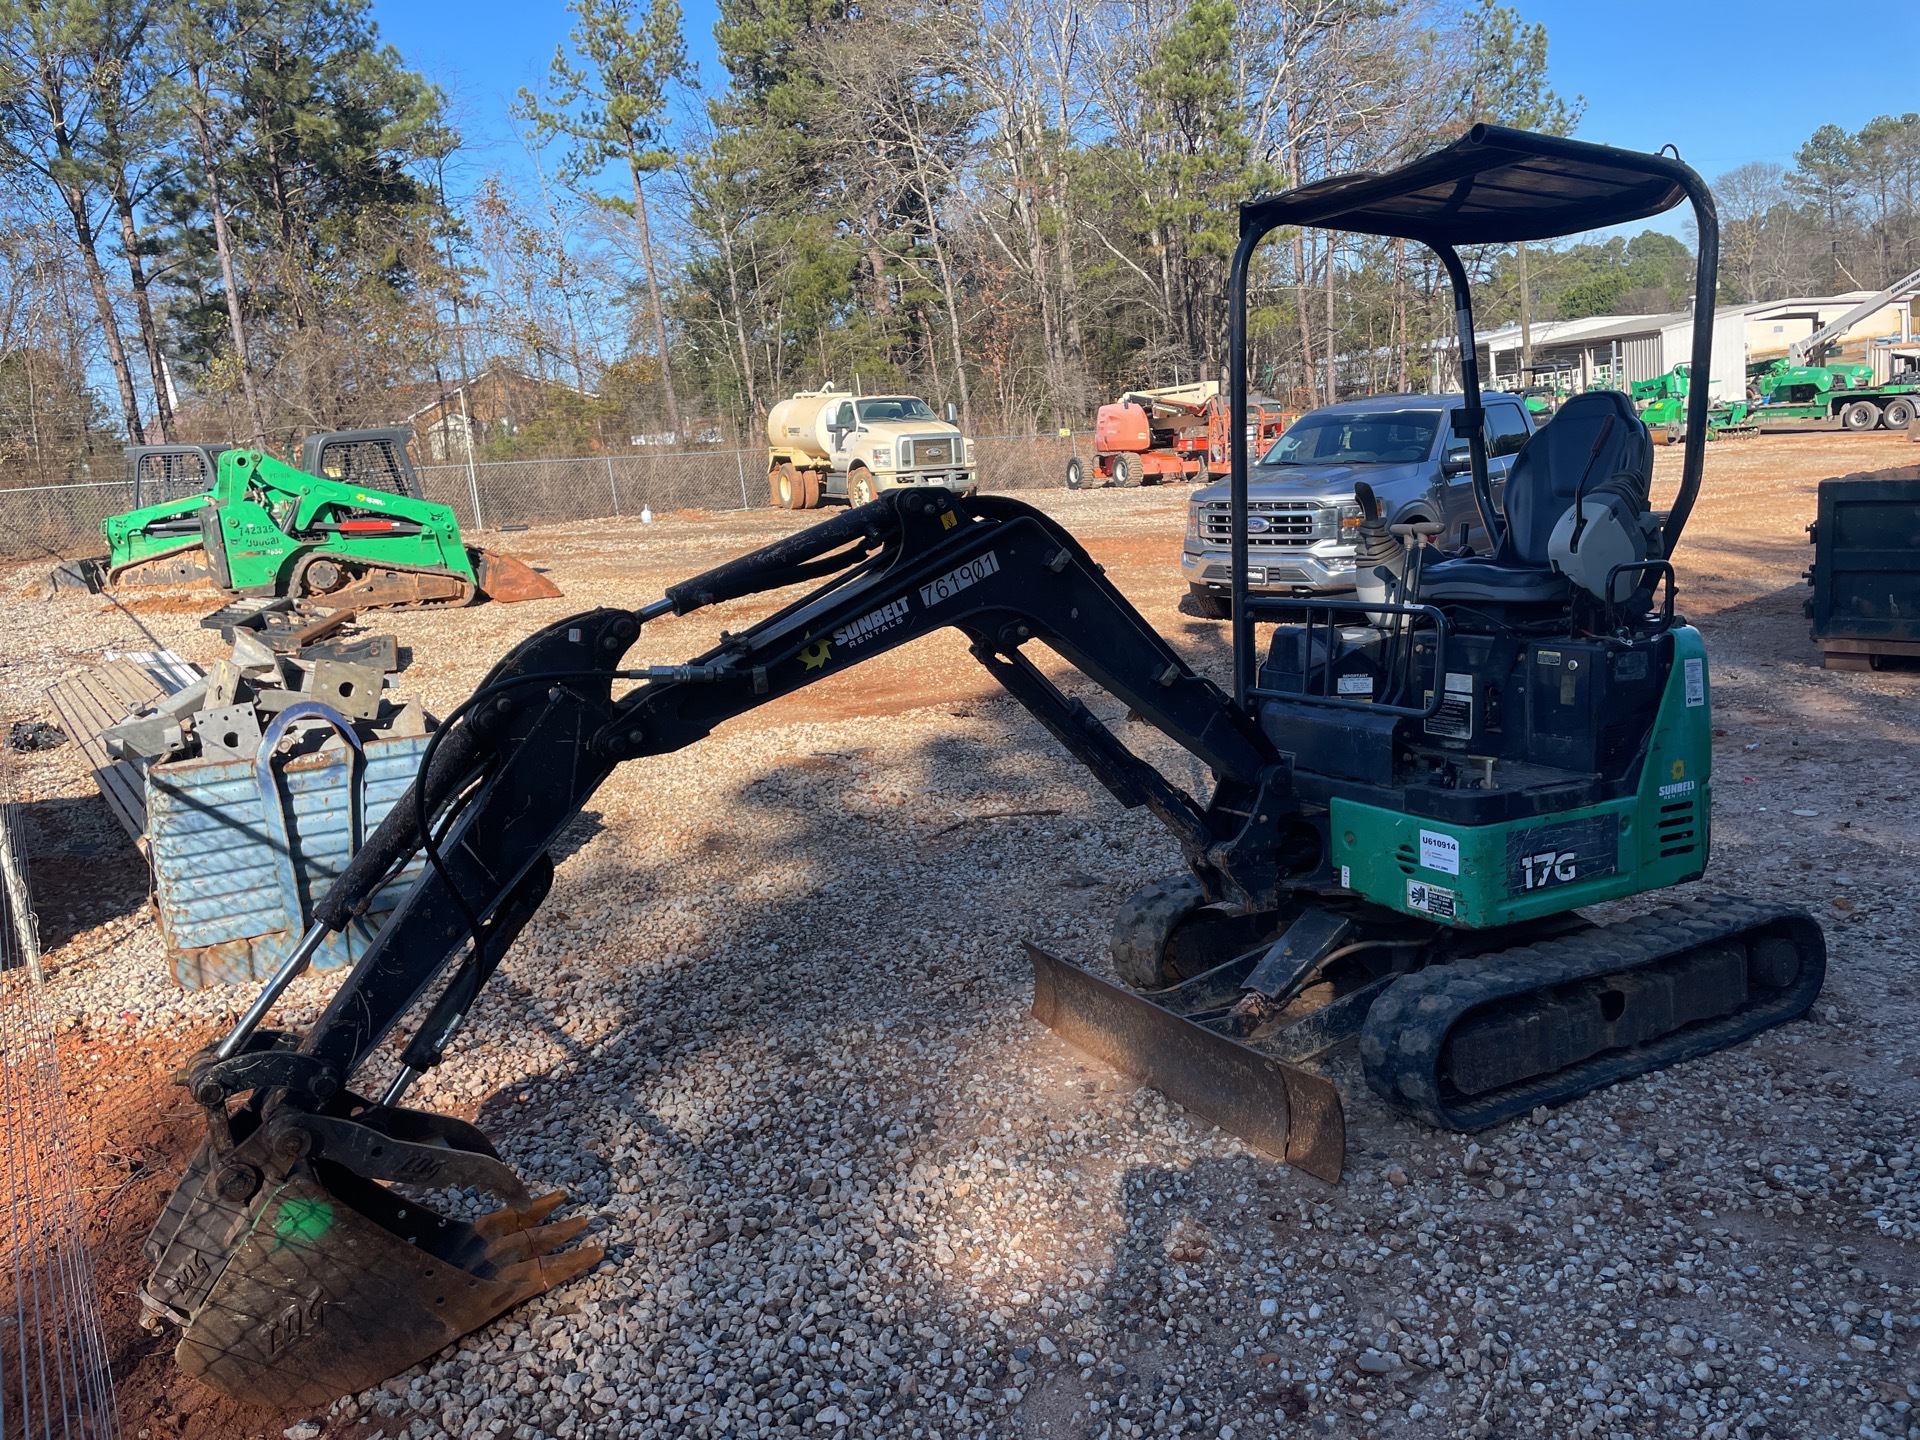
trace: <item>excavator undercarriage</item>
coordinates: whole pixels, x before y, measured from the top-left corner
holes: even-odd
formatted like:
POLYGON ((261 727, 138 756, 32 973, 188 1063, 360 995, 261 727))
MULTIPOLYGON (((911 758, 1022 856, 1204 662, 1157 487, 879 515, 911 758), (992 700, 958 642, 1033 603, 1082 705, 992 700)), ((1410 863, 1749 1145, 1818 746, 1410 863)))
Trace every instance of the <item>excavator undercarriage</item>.
MULTIPOLYGON (((1515 459, 1500 512, 1489 500, 1463 273, 1446 237, 1429 235, 1457 282, 1468 395, 1451 420, 1469 435, 1492 555, 1444 556, 1421 526, 1390 534, 1364 484, 1356 489, 1368 572, 1353 600, 1258 598, 1245 588, 1245 431, 1235 426, 1237 545, 1232 689, 1198 672, 1151 628, 1071 534, 1038 510, 1004 497, 898 490, 673 587, 653 604, 570 616, 521 642, 432 737, 411 791, 353 857, 248 1012, 185 1076, 209 1136, 149 1240, 148 1311, 181 1328, 180 1365, 228 1394, 289 1406, 317 1403, 396 1373, 521 1300, 598 1262, 552 1195, 536 1198, 472 1126, 401 1105, 409 1085, 437 1063, 554 879, 550 847, 619 764, 679 752, 730 719, 943 628, 959 630, 982 666, 1124 807, 1150 811, 1180 847, 1186 871, 1144 886, 1115 918, 1109 975, 1032 947, 1035 1015, 1069 1040, 1311 1175, 1336 1182, 1345 1156, 1340 1096, 1312 1059, 1355 1038, 1367 1085, 1411 1118, 1473 1130, 1741 1040, 1806 1012, 1824 979, 1825 942, 1810 916, 1771 902, 1695 893, 1613 924, 1595 924, 1580 908, 1699 880, 1708 864, 1712 760, 1708 664, 1700 634, 1675 616, 1671 556, 1697 485, 1700 438, 1688 436, 1689 477, 1670 511, 1650 510, 1651 441, 1623 397, 1577 396, 1515 459), (263 1028, 268 1012, 328 934, 344 929, 421 852, 427 863, 318 1019, 299 1036, 263 1028), (628 667, 623 660, 651 619, 803 585, 801 597, 683 665, 628 667), (1172 784, 1034 661, 1032 647, 1048 649, 1204 764, 1214 781, 1204 797, 1172 784), (418 1202, 447 1186, 489 1191, 503 1208, 463 1221, 418 1202), (377 1098, 356 1088, 380 1049, 397 1051, 398 1075, 377 1098)), ((1398 195, 1418 236, 1432 193, 1471 213, 1474 175, 1497 174, 1494 204, 1597 187, 1601 218, 1650 214, 1675 202, 1691 172, 1674 161, 1500 130, 1479 132, 1402 172, 1243 211, 1243 238, 1302 215, 1376 217, 1398 195), (1508 170, 1552 162, 1557 186, 1517 182, 1508 170)), ((1235 267, 1235 352, 1243 353, 1245 238, 1235 267)), ((1500 216, 1458 238, 1500 233, 1500 216)))

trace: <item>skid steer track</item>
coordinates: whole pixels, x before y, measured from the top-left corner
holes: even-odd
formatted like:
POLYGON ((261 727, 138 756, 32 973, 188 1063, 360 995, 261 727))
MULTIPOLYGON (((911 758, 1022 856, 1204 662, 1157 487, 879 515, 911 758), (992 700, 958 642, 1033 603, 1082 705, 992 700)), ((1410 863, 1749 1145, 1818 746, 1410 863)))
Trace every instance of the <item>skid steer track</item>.
POLYGON ((1361 1057, 1369 1085, 1390 1102, 1439 1128, 1471 1132, 1647 1072, 1727 1047, 1807 1012, 1822 987, 1826 965, 1825 939, 1813 917, 1795 906, 1715 895, 1667 906, 1623 922, 1420 971, 1393 983, 1369 1013, 1361 1038, 1361 1057))

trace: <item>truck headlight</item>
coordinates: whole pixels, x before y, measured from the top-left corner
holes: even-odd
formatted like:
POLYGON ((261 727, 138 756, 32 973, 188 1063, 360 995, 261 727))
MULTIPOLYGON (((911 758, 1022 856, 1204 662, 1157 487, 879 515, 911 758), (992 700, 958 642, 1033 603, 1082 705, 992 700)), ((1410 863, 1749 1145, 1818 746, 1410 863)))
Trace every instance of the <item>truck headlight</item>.
POLYGON ((975 448, 973 439, 963 439, 962 444, 962 451, 963 463, 970 468, 975 462, 975 448))
POLYGON ((1186 529, 1186 539, 1197 544, 1202 536, 1200 511, 1197 506, 1189 506, 1186 529))
POLYGON ((1359 529, 1364 519, 1364 512, 1358 504, 1341 505, 1338 510, 1338 529, 1343 537, 1359 529))
POLYGON ((876 448, 871 452, 873 461, 878 468, 885 469, 894 469, 894 448, 890 446, 876 448))

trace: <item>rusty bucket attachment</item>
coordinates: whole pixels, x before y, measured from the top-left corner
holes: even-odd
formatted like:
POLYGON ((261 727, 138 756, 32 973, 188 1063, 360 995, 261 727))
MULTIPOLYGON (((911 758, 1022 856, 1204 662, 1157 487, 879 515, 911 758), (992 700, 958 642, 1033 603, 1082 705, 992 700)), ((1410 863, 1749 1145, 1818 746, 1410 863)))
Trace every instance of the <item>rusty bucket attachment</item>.
MULTIPOLYGON (((604 1255, 597 1245, 565 1249, 588 1225, 587 1217, 544 1223, 566 1198, 560 1191, 533 1198, 476 1129, 449 1117, 352 1100, 347 1116, 278 1113, 223 1151, 204 1144, 146 1244, 154 1270, 140 1298, 150 1314, 183 1327, 175 1359, 185 1372, 237 1400, 277 1408, 312 1407, 377 1384, 426 1358, 519 1303, 592 1268, 604 1255), (471 1222, 449 1218, 392 1187, 393 1181, 430 1189, 471 1186, 493 1192, 510 1203, 471 1222)), ((230 1135, 249 1130, 249 1110, 233 1115, 230 1135)))
POLYGON ((1274 1157, 1328 1182, 1338 1183, 1344 1165, 1344 1117, 1338 1093, 1332 1082, 1179 1013, 1236 994, 1246 966, 1235 967, 1232 975, 1203 974, 1168 991, 1138 994, 1028 943, 1025 947, 1034 968, 1033 1016, 1074 1046, 1159 1090, 1170 1099, 1274 1157))
POLYGON ((63 561, 50 572, 50 582, 54 591, 76 591, 98 594, 106 587, 106 563, 104 557, 89 557, 63 561))
POLYGON ((480 590, 492 601, 505 603, 562 597, 562 593, 554 583, 527 563, 509 554, 478 548, 472 555, 480 590))

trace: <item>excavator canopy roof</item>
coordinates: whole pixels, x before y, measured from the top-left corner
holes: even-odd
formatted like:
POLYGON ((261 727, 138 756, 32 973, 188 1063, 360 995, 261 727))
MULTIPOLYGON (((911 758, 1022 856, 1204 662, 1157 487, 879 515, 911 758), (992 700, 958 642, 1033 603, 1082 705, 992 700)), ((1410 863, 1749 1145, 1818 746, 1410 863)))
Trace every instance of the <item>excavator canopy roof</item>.
POLYGON ((1477 125, 1452 145, 1386 174, 1350 173, 1241 206, 1241 234, 1265 233, 1281 225, 1310 226, 1413 240, 1437 246, 1509 243, 1552 238, 1630 222, 1664 212, 1687 198, 1686 167, 1675 159, 1489 125, 1477 125))

